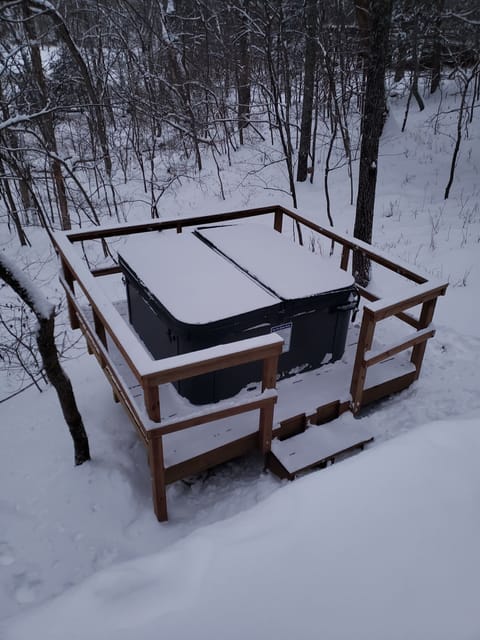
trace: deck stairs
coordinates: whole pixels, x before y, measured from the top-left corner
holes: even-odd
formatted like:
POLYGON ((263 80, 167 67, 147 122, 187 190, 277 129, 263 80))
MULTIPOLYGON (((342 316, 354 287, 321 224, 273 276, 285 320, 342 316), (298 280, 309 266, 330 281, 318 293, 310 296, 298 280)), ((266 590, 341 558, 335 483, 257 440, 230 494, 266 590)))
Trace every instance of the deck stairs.
POLYGON ((304 431, 283 439, 275 438, 272 442, 271 452, 267 455, 267 468, 281 478, 293 480, 299 473, 318 468, 325 468, 328 463, 333 463, 339 458, 358 450, 363 450, 366 444, 370 443, 374 439, 364 425, 348 413, 328 423, 320 425, 307 424, 304 431))

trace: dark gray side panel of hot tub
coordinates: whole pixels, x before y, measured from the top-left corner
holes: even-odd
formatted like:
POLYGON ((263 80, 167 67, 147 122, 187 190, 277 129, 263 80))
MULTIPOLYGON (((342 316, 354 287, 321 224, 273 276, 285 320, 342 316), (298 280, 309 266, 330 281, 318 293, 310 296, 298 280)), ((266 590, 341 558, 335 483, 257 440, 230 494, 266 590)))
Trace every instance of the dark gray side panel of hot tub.
POLYGON ((169 328, 166 318, 158 314, 158 311, 151 306, 146 299, 143 291, 136 286, 128 277, 127 280, 127 296, 130 322, 154 358, 162 358, 177 355, 178 353, 177 341, 169 328))
MULTIPOLYGON (((280 305, 266 309, 256 310, 246 314, 208 325, 186 325, 171 317, 158 300, 154 299, 130 270, 123 269, 126 280, 130 321, 154 358, 161 358, 269 333, 271 328, 292 321, 292 332, 289 352, 282 354, 279 363, 279 375, 286 378, 293 370, 318 368, 330 353, 333 360, 339 359, 343 354, 350 312, 336 309, 348 303, 352 288, 299 300, 285 301, 280 305)), ((176 384, 178 391, 195 404, 209 403, 230 397, 252 382, 261 380, 261 364, 254 363, 184 380, 176 384)))
MULTIPOLYGON (((311 300, 313 308, 290 315, 289 308, 295 308, 295 304, 287 304, 282 313, 278 309, 268 317, 258 318, 253 311, 250 325, 223 327, 221 335, 217 333, 209 335, 205 332, 202 337, 195 331, 194 336, 186 334, 178 336, 180 353, 220 343, 225 343, 269 333, 274 327, 292 321, 292 331, 289 351, 280 355, 278 371, 281 377, 288 377, 299 370, 314 369, 321 366, 322 362, 340 359, 343 355, 350 316, 350 310, 337 310, 337 306, 341 306, 347 303, 351 291, 344 291, 334 300, 337 304, 322 308, 315 308, 315 300, 311 300)), ((218 401, 233 396, 251 382, 261 381, 261 363, 255 363, 228 369, 212 374, 211 378, 206 376, 180 381, 178 388, 180 393, 196 404, 218 401)))

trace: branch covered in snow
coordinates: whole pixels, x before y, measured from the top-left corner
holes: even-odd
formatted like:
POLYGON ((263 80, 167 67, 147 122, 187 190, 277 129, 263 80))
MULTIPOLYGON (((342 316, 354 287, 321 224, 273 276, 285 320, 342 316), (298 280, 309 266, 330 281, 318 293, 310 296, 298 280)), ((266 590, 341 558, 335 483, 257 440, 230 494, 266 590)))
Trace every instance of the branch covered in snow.
POLYGON ((9 118, 0 123, 0 131, 22 123, 28 122, 32 120, 43 116, 56 110, 56 108, 47 106, 42 110, 32 114, 20 114, 9 118))
POLYGON ((35 285, 29 277, 10 259, 6 256, 4 252, 0 252, 0 278, 18 294, 39 320, 46 320, 50 318, 54 311, 54 306, 35 285))

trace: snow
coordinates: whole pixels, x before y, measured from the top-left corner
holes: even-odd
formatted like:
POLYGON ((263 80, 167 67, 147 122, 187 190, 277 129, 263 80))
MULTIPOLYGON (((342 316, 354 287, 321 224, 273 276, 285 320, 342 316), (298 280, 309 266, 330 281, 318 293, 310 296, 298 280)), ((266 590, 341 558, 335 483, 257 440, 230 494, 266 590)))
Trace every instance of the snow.
POLYGON ((213 251, 190 232, 179 233, 166 231, 154 234, 142 234, 129 239, 124 248, 119 251, 119 255, 154 299, 160 301, 170 314, 178 321, 189 324, 205 324, 278 304, 278 298, 248 278, 236 267, 213 251))
POLYGON ((199 233, 242 268, 285 300, 292 300, 352 287, 354 283, 352 276, 340 269, 338 263, 291 242, 288 238, 263 225, 255 224, 237 224, 233 225, 201 228, 199 233))
MULTIPOLYGON (((443 201, 453 145, 454 118, 446 115, 435 136, 432 125, 441 98, 429 96, 423 113, 411 109, 405 133, 400 133, 406 98, 391 100, 378 166, 374 244, 382 254, 449 285, 446 296, 439 299, 435 316, 436 337, 428 343, 421 377, 409 389, 366 410, 354 424, 376 438, 365 452, 289 484, 263 472, 258 455, 230 463, 213 472, 168 486, 169 522, 160 526, 152 513, 150 477, 144 450, 121 407, 113 403, 111 390, 93 357, 86 355, 82 344, 69 351, 66 365, 90 439, 93 461, 75 469, 70 439, 54 391, 30 389, 0 405, 0 639, 93 638, 222 637, 337 638, 469 640, 480 636, 479 586, 480 406, 477 359, 480 352, 479 168, 480 153, 478 117, 474 119, 462 144, 450 199, 443 201)), ((286 189, 280 163, 265 165, 265 150, 248 140, 220 170, 227 202, 219 200, 216 166, 205 165, 202 175, 163 195, 160 209, 170 216, 237 209, 277 202, 290 206, 288 195, 268 187, 286 189)), ((334 230, 351 235, 354 207, 349 204, 349 186, 344 167, 329 173, 334 230)), ((26 228, 36 256, 34 268, 50 298, 61 301, 60 286, 44 284, 58 268, 41 229, 26 228)), ((326 226, 323 187, 317 170, 314 184, 298 185, 299 212, 326 226)), ((310 381, 327 394, 321 377, 309 371, 300 383, 279 382, 279 392, 292 407, 304 406, 310 381)), ((140 182, 115 186, 132 203, 128 219, 145 219, 149 214, 140 182)), ((374 269, 372 288, 394 298, 403 282, 374 269)), ((0 242, 12 254, 16 240, 1 219, 0 242)), ((445 83, 441 100, 445 114, 456 104, 445 83)), ((10 394, 9 380, 1 378, 1 401, 10 394)), ((395 319, 390 340, 406 332, 395 319)), ((18 250, 19 269, 26 265, 26 252, 18 250)), ((101 293, 110 283, 91 280, 101 293)), ((329 241, 315 249, 328 255, 329 241)), ((121 316, 108 318, 120 327, 121 316)), ((333 374, 332 365, 325 365, 324 373, 333 374)))
POLYGON ((367 427, 359 421, 354 419, 351 414, 344 414, 334 422, 308 428, 305 432, 282 441, 276 439, 272 443, 272 451, 288 472, 294 473, 351 448, 363 442, 367 442, 372 439, 367 427))
POLYGON ((264 225, 256 224, 231 225, 199 228, 198 235, 212 243, 220 253, 201 241, 194 231, 186 231, 180 234, 173 231, 142 233, 129 238, 118 252, 121 259, 133 274, 148 296, 161 303, 175 320, 188 324, 206 324, 256 310, 273 306, 282 300, 292 300, 353 287, 353 277, 341 270, 334 261, 308 251, 264 225), (251 275, 253 279, 246 278, 245 274, 251 275))
POLYGON ((0 252, 0 263, 11 275, 16 282, 22 287, 28 297, 29 305, 38 318, 44 319, 48 319, 51 315, 54 309, 54 305, 46 297, 30 277, 20 268, 16 264, 11 257, 7 255, 5 251, 0 252))
POLYGON ((6 626, 4 640, 27 640, 43 629, 51 640, 116 638, 120 640, 134 636, 147 640, 160 637, 236 639, 270 637, 273 628, 278 639, 308 639, 320 629, 322 637, 349 640, 353 637, 369 639, 465 639, 477 637, 480 626, 478 595, 480 588, 480 556, 475 550, 480 533, 478 453, 480 449, 480 413, 468 418, 432 423, 332 467, 287 486, 252 509, 222 523, 199 530, 161 552, 116 565, 102 571, 38 609, 30 611, 6 626))

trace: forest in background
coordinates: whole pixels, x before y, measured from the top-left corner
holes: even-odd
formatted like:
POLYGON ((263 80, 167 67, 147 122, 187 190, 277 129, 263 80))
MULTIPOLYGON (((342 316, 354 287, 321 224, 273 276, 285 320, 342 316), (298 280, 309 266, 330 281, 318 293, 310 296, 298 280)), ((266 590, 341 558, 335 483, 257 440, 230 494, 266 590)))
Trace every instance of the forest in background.
MULTIPOLYGON (((29 229, 42 227, 47 234, 54 230, 128 219, 130 202, 123 186, 140 179, 143 202, 153 219, 162 215, 161 196, 185 179, 199 180, 207 163, 216 165, 219 194, 223 197, 222 169, 236 162, 235 154, 247 143, 262 149, 263 165, 282 163, 286 183, 279 187, 290 194, 292 206, 297 206, 296 184, 307 180, 323 184, 328 219, 333 224, 329 193, 329 176, 332 170, 343 170, 350 186, 350 202, 357 205, 355 235, 370 242, 374 206, 378 142, 387 113, 389 96, 402 91, 407 97, 401 130, 407 128, 410 111, 423 108, 430 95, 437 94, 438 116, 431 124, 440 130, 442 117, 441 80, 447 78, 457 86, 456 137, 444 194, 447 199, 454 180, 457 155, 470 123, 477 117, 480 98, 480 7, 472 0, 331 0, 234 0, 220 3, 216 0, 58 0, 7 0, 0 5, 0 222, 5 224, 13 242, 30 245, 29 229)), ((1 305, 2 361, 7 368, 20 358, 21 368, 35 384, 42 368, 31 340, 31 321, 24 307, 9 302, 1 305)))
POLYGON ((364 106, 367 72, 376 30, 390 27, 384 63, 389 84, 409 93, 404 128, 411 108, 422 108, 430 93, 438 92, 442 75, 457 80, 459 94, 466 97, 468 87, 474 85, 470 104, 462 102, 458 111, 459 135, 473 117, 480 95, 480 6, 471 0, 334 0, 330 2, 287 0, 117 0, 63 0, 55 3, 44 0, 11 0, 0 6, 0 207, 22 243, 28 243, 28 225, 40 225, 48 229, 67 229, 76 224, 99 224, 105 214, 121 220, 125 215, 117 185, 140 174, 152 217, 160 216, 159 202, 165 190, 183 176, 200 174, 207 156, 220 166, 234 161, 234 153, 248 137, 280 148, 275 160, 286 165, 292 204, 296 206, 295 181, 324 180, 327 190, 330 164, 344 163, 351 183, 351 201, 355 199, 352 163, 359 155, 361 122, 367 115, 364 106), (323 176, 314 176, 320 146, 327 153, 323 176))

